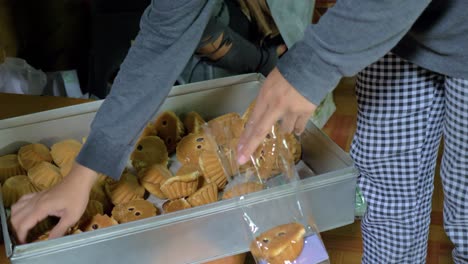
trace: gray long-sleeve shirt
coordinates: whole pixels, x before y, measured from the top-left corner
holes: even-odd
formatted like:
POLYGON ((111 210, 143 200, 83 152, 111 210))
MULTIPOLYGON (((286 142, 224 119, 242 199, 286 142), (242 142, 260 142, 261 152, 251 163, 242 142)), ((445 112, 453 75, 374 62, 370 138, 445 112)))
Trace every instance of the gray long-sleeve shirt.
MULTIPOLYGON (((468 2, 463 0, 419 0, 415 1, 399 0, 340 0, 335 7, 327 12, 318 25, 312 25, 306 30, 303 40, 294 45, 280 60, 278 66, 282 74, 299 92, 316 105, 335 87, 341 77, 355 74, 393 49, 395 53, 423 67, 446 75, 468 79, 468 19, 464 18, 468 7, 468 2)), ((121 67, 110 94, 103 103, 91 126, 91 132, 77 159, 79 164, 118 179, 140 133, 166 97, 171 87, 195 49, 210 16, 214 1, 200 0, 153 0, 152 4, 145 12, 141 21, 141 30, 121 67)))

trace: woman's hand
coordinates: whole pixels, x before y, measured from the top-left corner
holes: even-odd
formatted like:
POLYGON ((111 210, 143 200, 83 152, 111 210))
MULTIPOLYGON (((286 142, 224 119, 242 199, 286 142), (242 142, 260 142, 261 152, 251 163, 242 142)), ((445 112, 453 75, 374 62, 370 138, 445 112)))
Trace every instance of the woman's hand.
POLYGON ((276 67, 268 76, 261 88, 256 100, 255 106, 244 131, 240 138, 238 148, 238 161, 241 165, 248 161, 250 156, 262 141, 273 125, 279 120, 281 121, 281 128, 286 133, 294 132, 299 135, 303 132, 310 117, 317 107, 310 102, 297 91, 281 74, 276 67))
POLYGON ((39 222, 49 216, 53 216, 60 217, 60 221, 52 230, 49 235, 49 238, 56 238, 64 235, 69 227, 73 226, 81 217, 87 205, 90 191, 97 178, 97 173, 90 169, 75 163, 71 171, 60 183, 48 190, 23 196, 11 209, 11 222, 20 243, 25 243, 28 232, 33 227, 39 222))

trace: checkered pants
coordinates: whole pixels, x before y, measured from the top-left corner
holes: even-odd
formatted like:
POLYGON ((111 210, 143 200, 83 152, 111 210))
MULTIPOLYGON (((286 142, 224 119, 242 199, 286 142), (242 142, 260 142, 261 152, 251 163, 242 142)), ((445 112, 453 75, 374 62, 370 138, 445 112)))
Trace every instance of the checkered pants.
POLYGON ((364 246, 363 263, 404 263, 413 264, 426 262, 427 244, 431 210, 431 200, 433 189, 433 180, 440 139, 444 134, 444 154, 441 167, 441 174, 444 191, 444 226, 447 234, 455 245, 453 256, 455 263, 468 263, 468 80, 453 78, 431 72, 402 59, 392 54, 388 54, 377 62, 369 66, 359 74, 356 89, 359 109, 357 130, 352 145, 351 154, 360 173, 359 185, 368 204, 367 211, 362 221, 362 229, 364 246))

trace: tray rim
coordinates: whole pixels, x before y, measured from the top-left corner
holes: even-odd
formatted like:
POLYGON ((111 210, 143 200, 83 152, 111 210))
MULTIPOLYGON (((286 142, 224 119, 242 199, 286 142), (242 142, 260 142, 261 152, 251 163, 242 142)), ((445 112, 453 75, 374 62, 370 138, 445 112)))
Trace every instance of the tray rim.
POLYGON ((26 244, 22 245, 16 245, 10 244, 13 248, 11 260, 17 260, 30 258, 84 246, 97 243, 116 238, 123 237, 156 229, 165 226, 181 222, 186 222, 196 218, 200 218, 224 212, 228 210, 234 210, 241 209, 241 206, 249 206, 261 203, 262 201, 281 198, 293 195, 298 191, 303 192, 311 191, 317 189, 334 184, 355 179, 357 169, 348 167, 343 169, 309 177, 305 179, 300 180, 300 186, 296 183, 288 183, 244 196, 242 200, 234 198, 227 200, 222 200, 215 203, 184 210, 128 223, 109 227, 105 229, 82 233, 70 236, 66 236, 52 240, 26 244), (81 243, 82 240, 86 240, 86 244, 81 243))

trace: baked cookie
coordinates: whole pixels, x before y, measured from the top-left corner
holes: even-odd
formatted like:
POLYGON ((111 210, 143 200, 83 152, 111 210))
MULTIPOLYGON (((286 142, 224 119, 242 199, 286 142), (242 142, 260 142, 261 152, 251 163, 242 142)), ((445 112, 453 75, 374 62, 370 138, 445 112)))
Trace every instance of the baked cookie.
POLYGON ((95 215, 100 214, 100 215, 104 214, 104 209, 102 203, 96 200, 89 200, 86 208, 83 214, 77 224, 77 227, 80 228, 84 225, 83 224, 89 223, 95 215))
POLYGON ((264 189, 263 184, 256 182, 244 182, 246 183, 241 183, 236 185, 229 189, 224 191, 222 198, 223 199, 229 199, 234 197, 238 197, 243 195, 259 191, 264 189))
POLYGON ((113 204, 116 205, 128 202, 132 200, 143 199, 145 192, 144 187, 140 185, 136 176, 128 172, 124 172, 121 178, 118 182, 112 183, 105 185, 105 189, 113 204))
POLYGON ((129 202, 115 206, 112 211, 112 216, 115 220, 121 224, 142 219, 158 215, 157 214, 157 210, 155 206, 151 202, 144 200, 134 200, 129 202))
POLYGON ((214 183, 209 183, 198 190, 187 198, 188 203, 193 207, 211 203, 216 202, 218 199, 218 188, 216 184, 214 183))
POLYGON ((51 150, 50 153, 55 164, 60 167, 65 166, 70 166, 69 164, 74 162, 76 157, 79 153, 81 149, 82 145, 81 143, 73 139, 66 139, 68 140, 63 140, 56 143, 51 146, 51 150))
POLYGON ((285 140, 288 148, 290 152, 294 159, 295 164, 301 160, 302 152, 302 147, 300 142, 293 133, 289 133, 285 135, 285 140))
POLYGON ((141 170, 138 174, 139 179, 141 184, 148 192, 157 197, 161 199, 165 199, 167 198, 161 190, 161 185, 168 179, 172 177, 172 174, 166 166, 161 164, 154 164, 149 167, 141 170))
POLYGON ((98 214, 94 216, 93 216, 91 220, 85 225, 83 231, 85 231, 83 232, 96 230, 115 225, 118 225, 118 222, 114 219, 105 214, 104 215, 98 214))
POLYGON ((18 154, 18 160, 22 167, 26 170, 30 169, 39 163, 43 161, 52 162, 52 157, 50 151, 48 147, 42 144, 34 143, 36 144, 29 144, 24 146, 19 149, 18 154))
POLYGON ((134 168, 138 171, 142 169, 150 166, 154 164, 161 164, 167 166, 169 158, 167 149, 162 139, 156 136, 149 136, 141 139, 137 144, 135 149, 131 155, 132 164, 134 168))
POLYGON ((219 158, 216 152, 209 151, 205 151, 200 154, 199 162, 199 166, 202 172, 202 174, 208 184, 213 182, 217 185, 220 190, 224 188, 227 182, 227 178, 231 175, 228 175, 224 168, 223 164, 219 158))
POLYGON ((194 133, 199 133, 203 131, 203 126, 206 122, 201 116, 201 115, 196 112, 193 111, 186 114, 183 123, 186 130, 187 134, 194 133))
POLYGON ((169 154, 175 153, 177 144, 181 139, 184 133, 185 129, 183 124, 179 118, 174 112, 170 111, 165 111, 158 116, 155 122, 154 127, 157 134, 165 143, 169 154))
POLYGON ((257 171, 260 178, 267 179, 277 174, 278 173, 279 163, 278 165, 279 158, 287 158, 291 157, 288 151, 284 146, 282 142, 282 138, 279 134, 279 129, 276 124, 267 134, 265 138, 261 144, 256 149, 253 154, 253 165, 257 171))
POLYGON ((198 165, 190 164, 183 164, 176 172, 174 176, 180 176, 198 172, 200 176, 199 175, 199 180, 198 189, 207 184, 207 183, 204 178, 198 165))
POLYGON ((95 200, 101 203, 102 204, 104 213, 110 213, 113 207, 113 205, 110 198, 107 194, 105 188, 106 190, 106 187, 107 183, 104 185, 96 184, 95 183, 91 189, 90 193, 89 200, 95 200))
POLYGON ((219 146, 228 145, 231 140, 235 138, 239 138, 244 128, 244 120, 236 113, 230 113, 223 115, 209 121, 208 124, 209 130, 211 134, 214 138, 216 142, 219 146))
POLYGON ((62 179, 62 175, 58 167, 48 162, 42 161, 27 172, 29 178, 33 185, 40 191, 47 189, 59 183, 62 179))
POLYGON ((197 191, 198 185, 198 179, 200 175, 197 171, 189 174, 179 176, 175 176, 168 179, 161 185, 161 190, 168 199, 176 199, 190 196, 192 194, 197 191))
POLYGON ((2 193, 3 203, 5 207, 9 207, 15 203, 24 195, 31 193, 37 192, 38 190, 31 182, 29 178, 25 175, 17 175, 7 179, 2 186, 2 193))
POLYGON ((193 133, 187 135, 181 140, 177 146, 176 155, 178 161, 183 164, 190 164, 198 166, 199 158, 201 153, 205 151, 216 151, 217 149, 216 143, 203 132, 195 134, 193 133))
POLYGON ((304 243, 305 228, 300 223, 290 223, 275 227, 261 234, 251 243, 250 248, 252 254, 255 258, 264 260, 271 264, 277 264, 292 263, 298 257, 299 257, 302 251, 304 243))
POLYGON ((187 202, 185 198, 179 198, 181 199, 170 200, 166 201, 163 205, 163 210, 165 213, 169 213, 186 209, 191 208, 191 205, 187 202))
POLYGON ((16 154, 8 154, 10 155, 5 155, 0 157, 0 182, 3 183, 10 177, 12 176, 25 174, 26 172, 20 164, 18 160, 18 158, 16 154))

